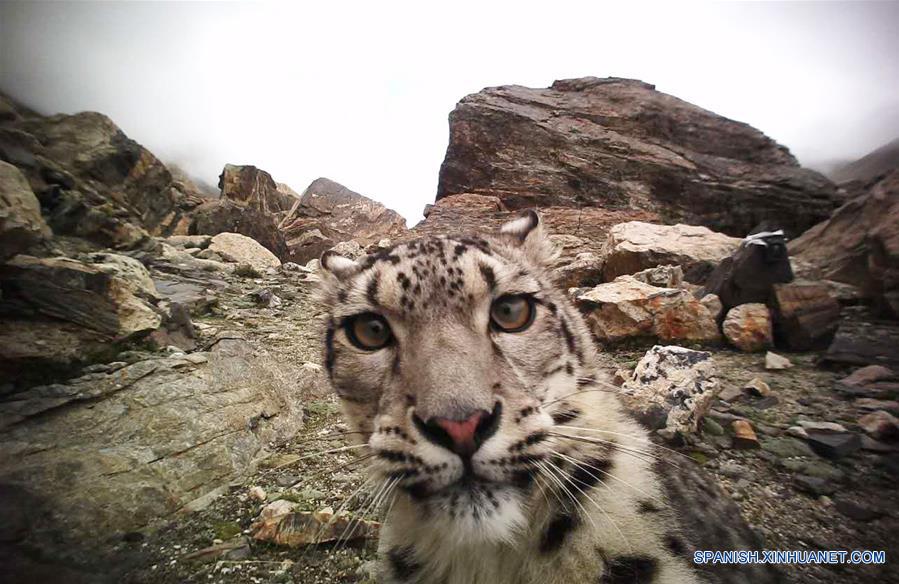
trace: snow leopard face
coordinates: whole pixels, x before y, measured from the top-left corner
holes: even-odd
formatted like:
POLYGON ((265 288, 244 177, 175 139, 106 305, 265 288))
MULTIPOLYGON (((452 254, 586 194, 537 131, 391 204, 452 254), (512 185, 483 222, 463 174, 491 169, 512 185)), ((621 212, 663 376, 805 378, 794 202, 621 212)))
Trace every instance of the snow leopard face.
POLYGON ((355 262, 329 253, 322 258, 324 300, 328 309, 325 366, 353 429, 366 438, 377 463, 372 465, 380 480, 409 497, 427 517, 442 523, 446 533, 469 541, 506 539, 525 522, 524 510, 531 495, 538 466, 549 454, 548 431, 578 415, 562 400, 593 381, 583 370, 594 350, 583 325, 561 293, 555 290, 545 268, 553 258, 553 248, 543 234, 538 215, 530 212, 505 226, 497 237, 433 237, 405 243, 355 262))

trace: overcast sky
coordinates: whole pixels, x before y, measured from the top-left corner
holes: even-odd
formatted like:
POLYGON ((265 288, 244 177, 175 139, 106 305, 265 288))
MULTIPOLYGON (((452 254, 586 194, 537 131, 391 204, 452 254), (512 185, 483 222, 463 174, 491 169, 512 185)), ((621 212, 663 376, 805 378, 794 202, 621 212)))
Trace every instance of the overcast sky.
POLYGON ((592 75, 640 78, 657 88, 720 114, 749 123, 785 145, 806 165, 856 158, 899 135, 899 2, 705 4, 668 2, 658 4, 545 1, 494 3, 481 2, 352 3, 328 2, 282 4, 262 3, 66 3, 0 4, 0 88, 43 113, 95 110, 107 114, 128 134, 166 161, 177 162, 193 175, 213 184, 225 163, 254 164, 301 192, 317 176, 327 176, 400 212, 413 224, 434 195, 448 136, 447 115, 461 97, 487 86, 513 84, 545 88, 555 79, 592 75))

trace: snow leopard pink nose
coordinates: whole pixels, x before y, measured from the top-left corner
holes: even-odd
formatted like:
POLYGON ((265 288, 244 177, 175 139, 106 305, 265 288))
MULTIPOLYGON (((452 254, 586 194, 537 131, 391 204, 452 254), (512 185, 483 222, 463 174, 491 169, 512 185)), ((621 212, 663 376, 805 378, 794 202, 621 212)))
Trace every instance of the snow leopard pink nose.
POLYGON ((429 441, 448 449, 463 457, 470 457, 497 429, 501 412, 501 404, 497 403, 492 412, 479 410, 460 420, 455 420, 442 417, 434 417, 425 422, 415 416, 416 426, 429 441))

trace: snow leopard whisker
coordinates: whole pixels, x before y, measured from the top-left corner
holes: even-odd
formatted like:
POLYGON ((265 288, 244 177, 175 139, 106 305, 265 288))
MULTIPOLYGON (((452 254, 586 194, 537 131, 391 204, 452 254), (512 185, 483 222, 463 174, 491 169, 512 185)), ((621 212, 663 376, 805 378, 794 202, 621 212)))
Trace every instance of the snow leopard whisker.
MULTIPOLYGON (((620 390, 616 387, 608 383, 609 387, 614 389, 582 389, 566 394, 548 402, 544 402, 539 406, 542 408, 552 405, 572 396, 576 396, 581 394, 597 392, 621 394, 620 390)), ((603 382, 595 382, 599 384, 603 382)))
MULTIPOLYGON (((553 451, 554 454, 575 464, 594 470, 619 482, 638 493, 646 497, 654 500, 663 505, 666 502, 658 496, 650 494, 615 475, 609 472, 567 454, 556 451, 553 451)), ((597 480, 609 489, 612 490, 610 486, 600 479, 597 480)))
POLYGON ((630 438, 639 443, 648 445, 665 451, 685 459, 690 458, 680 452, 660 445, 647 438, 646 440, 633 435, 600 429, 580 427, 564 425, 558 425, 554 427, 570 430, 575 430, 608 434, 630 438))
POLYGON ((678 465, 659 456, 650 452, 626 446, 619 443, 594 437, 575 436, 568 434, 549 432, 549 436, 592 444, 601 444, 613 446, 618 450, 641 460, 649 464, 656 462, 662 462, 677 467, 678 465))
MULTIPOLYGON (((589 496, 586 492, 575 483, 576 479, 570 476, 551 462, 548 464, 553 468, 566 480, 586 499, 595 506, 606 519, 615 529, 628 547, 628 548, 633 549, 632 545, 612 518, 593 497, 589 496)), ((591 516, 575 497, 575 501, 581 509, 596 530, 596 526, 591 516)), ((607 486, 603 481, 599 480, 600 484, 607 486)))

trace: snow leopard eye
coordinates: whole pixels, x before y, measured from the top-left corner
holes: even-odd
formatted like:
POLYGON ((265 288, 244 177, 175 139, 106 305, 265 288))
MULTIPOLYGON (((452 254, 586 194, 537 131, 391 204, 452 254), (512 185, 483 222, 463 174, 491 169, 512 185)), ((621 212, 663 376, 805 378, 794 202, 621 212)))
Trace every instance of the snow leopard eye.
POLYGON ((491 323, 494 328, 503 332, 512 333, 524 331, 533 323, 535 315, 534 299, 527 295, 506 295, 498 298, 493 302, 490 312, 491 323))
POLYGON ((348 319, 345 325, 345 330, 350 341, 358 348, 369 351, 379 350, 389 344, 393 338, 390 326, 382 316, 372 313, 362 313, 348 319))

